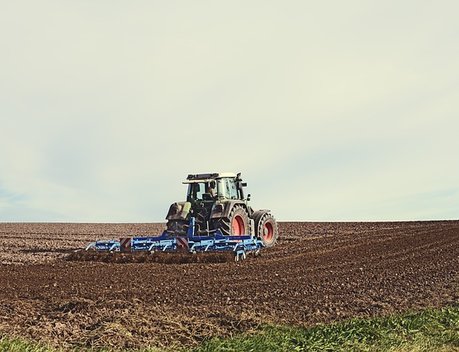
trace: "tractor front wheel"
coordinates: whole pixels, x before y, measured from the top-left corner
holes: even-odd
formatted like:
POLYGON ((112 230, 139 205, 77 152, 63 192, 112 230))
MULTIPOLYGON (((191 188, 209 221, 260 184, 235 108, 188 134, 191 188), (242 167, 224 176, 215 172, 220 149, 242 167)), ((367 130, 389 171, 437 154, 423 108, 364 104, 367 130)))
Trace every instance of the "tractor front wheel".
POLYGON ((278 228, 277 223, 274 217, 269 213, 267 212, 262 214, 262 215, 255 219, 255 225, 257 237, 261 239, 265 247, 269 247, 273 246, 276 242, 278 237, 278 228))

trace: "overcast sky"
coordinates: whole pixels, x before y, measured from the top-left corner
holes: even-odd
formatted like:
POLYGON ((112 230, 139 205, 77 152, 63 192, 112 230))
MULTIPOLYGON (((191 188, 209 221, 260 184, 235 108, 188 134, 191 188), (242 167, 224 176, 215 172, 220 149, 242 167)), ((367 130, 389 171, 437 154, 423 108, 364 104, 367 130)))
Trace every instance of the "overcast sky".
POLYGON ((171 202, 183 200, 186 189, 181 183, 188 173, 223 171, 241 172, 248 184, 254 208, 270 208, 279 220, 386 220, 459 219, 459 1, 247 1, 159 1, 71 0, 12 1, 0 0, 0 221, 162 222, 171 202))

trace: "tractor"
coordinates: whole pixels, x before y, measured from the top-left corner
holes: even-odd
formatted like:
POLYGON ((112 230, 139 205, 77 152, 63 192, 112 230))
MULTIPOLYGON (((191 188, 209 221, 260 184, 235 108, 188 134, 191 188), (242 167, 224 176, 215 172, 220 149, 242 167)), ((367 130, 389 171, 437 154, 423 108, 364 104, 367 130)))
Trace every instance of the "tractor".
POLYGON ((268 209, 254 211, 249 204, 251 194, 245 195, 244 189, 247 185, 241 178, 241 173, 206 173, 204 174, 190 174, 183 183, 188 185, 186 197, 186 201, 176 202, 171 205, 167 214, 166 232, 172 236, 185 236, 190 225, 190 219, 194 218, 195 233, 200 236, 210 236, 218 230, 225 236, 238 236, 250 234, 261 240, 266 248, 275 245, 278 235, 278 229, 276 221, 268 209))
POLYGON ((166 228, 161 235, 138 236, 134 234, 124 236, 119 239, 99 240, 89 243, 84 250, 76 251, 70 254, 66 260, 91 260, 109 262, 152 262, 171 263, 216 262, 226 261, 233 258, 237 261, 244 259, 250 254, 257 256, 264 247, 270 247, 275 244, 278 236, 278 229, 276 221, 269 211, 265 209, 254 211, 249 205, 250 195, 245 196, 244 189, 247 185, 241 178, 241 174, 225 173, 210 173, 206 174, 189 174, 184 184, 188 185, 186 201, 173 203, 170 207, 166 218, 167 222, 166 228))

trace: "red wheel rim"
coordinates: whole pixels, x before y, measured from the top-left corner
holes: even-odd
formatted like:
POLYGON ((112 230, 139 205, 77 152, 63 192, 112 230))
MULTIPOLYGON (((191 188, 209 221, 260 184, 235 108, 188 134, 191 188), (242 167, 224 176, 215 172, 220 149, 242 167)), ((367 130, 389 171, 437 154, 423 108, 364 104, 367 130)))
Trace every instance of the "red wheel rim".
POLYGON ((245 226, 242 217, 237 215, 237 216, 234 217, 232 221, 232 234, 235 235, 243 235, 245 232, 245 226))
POLYGON ((269 243, 270 242, 273 240, 274 234, 274 230, 273 225, 269 222, 268 222, 264 224, 263 229, 263 237, 264 241, 269 243))

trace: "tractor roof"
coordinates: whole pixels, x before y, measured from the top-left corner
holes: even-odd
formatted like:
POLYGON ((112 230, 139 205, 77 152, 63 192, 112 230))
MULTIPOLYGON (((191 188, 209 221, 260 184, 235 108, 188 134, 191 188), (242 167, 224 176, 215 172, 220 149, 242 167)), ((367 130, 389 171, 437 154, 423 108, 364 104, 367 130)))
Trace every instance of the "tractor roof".
POLYGON ((215 173, 195 174, 190 174, 187 176, 187 180, 182 183, 189 183, 204 182, 221 178, 235 178, 238 176, 234 173, 230 173, 224 172, 226 173, 215 173))

